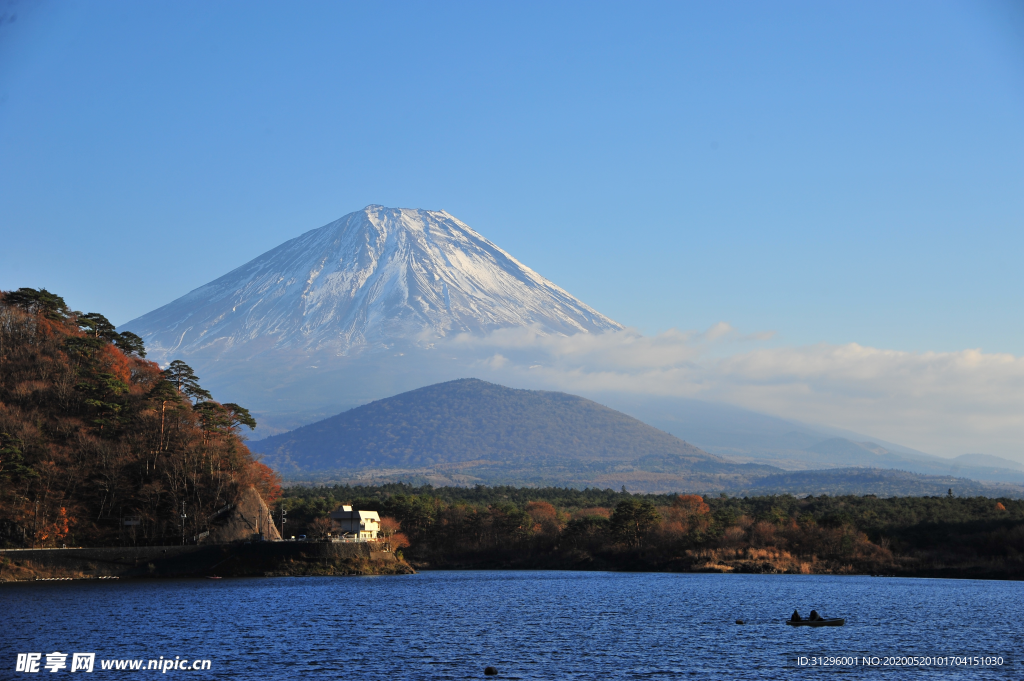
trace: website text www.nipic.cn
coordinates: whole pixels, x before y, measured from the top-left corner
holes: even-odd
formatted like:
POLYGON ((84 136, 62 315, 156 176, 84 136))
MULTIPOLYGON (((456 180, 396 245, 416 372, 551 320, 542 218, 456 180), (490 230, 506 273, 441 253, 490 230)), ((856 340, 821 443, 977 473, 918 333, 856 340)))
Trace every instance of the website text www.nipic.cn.
POLYGON ((15 672, 36 673, 43 671, 52 673, 64 670, 72 672, 92 672, 96 669, 137 671, 142 670, 153 670, 162 672, 177 671, 211 670, 211 660, 182 658, 181 656, 167 657, 161 656, 157 659, 101 659, 97 662, 95 653, 63 653, 56 651, 52 653, 17 653, 15 672))

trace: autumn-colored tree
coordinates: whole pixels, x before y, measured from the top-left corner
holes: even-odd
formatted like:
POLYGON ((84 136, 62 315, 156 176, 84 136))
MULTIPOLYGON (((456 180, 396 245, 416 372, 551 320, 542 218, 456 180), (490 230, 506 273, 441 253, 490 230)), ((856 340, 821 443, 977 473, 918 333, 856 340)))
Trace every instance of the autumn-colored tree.
POLYGON ((385 516, 380 519, 379 541, 383 550, 387 551, 391 551, 395 550, 394 543, 394 538, 400 534, 401 530, 401 523, 397 520, 391 517, 385 516))
POLYGON ((673 502, 673 508, 678 509, 687 516, 700 516, 710 514, 710 508, 702 496, 696 495, 678 495, 673 502))
POLYGON ((598 517, 607 519, 611 517, 611 509, 604 507, 587 507, 580 509, 572 514, 572 519, 592 517, 598 517))
POLYGON ((758 521, 751 526, 748 531, 749 542, 751 546, 759 548, 777 545, 776 532, 776 525, 765 521, 758 521))
POLYGON ((60 507, 53 518, 43 522, 36 532, 36 544, 41 547, 46 546, 56 546, 69 534, 70 526, 74 519, 69 517, 65 507, 60 507))
POLYGON ((556 537, 562 528, 558 512, 553 505, 545 501, 533 501, 527 503, 525 508, 526 512, 531 518, 533 522, 532 529, 535 533, 552 537, 556 537))
POLYGON ((379 534, 380 538, 387 540, 386 539, 401 531, 401 522, 389 516, 385 516, 380 519, 379 528, 380 526, 379 534))
POLYGON ((269 505, 274 503, 281 495, 281 477, 277 472, 264 464, 259 462, 254 462, 249 465, 250 477, 252 484, 265 502, 269 505))
POLYGON ((399 532, 391 536, 389 543, 389 550, 398 553, 402 549, 410 546, 410 541, 404 533, 399 532))
POLYGON ((708 531, 711 522, 710 507, 700 495, 678 495, 674 498, 671 506, 663 508, 661 512, 664 519, 663 535, 667 538, 673 537, 678 538, 692 534, 697 541, 708 531))

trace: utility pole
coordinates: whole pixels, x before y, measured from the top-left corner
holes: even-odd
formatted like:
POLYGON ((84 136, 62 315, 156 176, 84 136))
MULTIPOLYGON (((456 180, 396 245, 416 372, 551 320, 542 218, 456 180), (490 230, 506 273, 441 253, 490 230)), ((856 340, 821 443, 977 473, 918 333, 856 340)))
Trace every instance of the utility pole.
POLYGON ((185 502, 182 500, 181 522, 182 532, 182 545, 186 544, 185 543, 185 520, 187 517, 185 507, 185 502))

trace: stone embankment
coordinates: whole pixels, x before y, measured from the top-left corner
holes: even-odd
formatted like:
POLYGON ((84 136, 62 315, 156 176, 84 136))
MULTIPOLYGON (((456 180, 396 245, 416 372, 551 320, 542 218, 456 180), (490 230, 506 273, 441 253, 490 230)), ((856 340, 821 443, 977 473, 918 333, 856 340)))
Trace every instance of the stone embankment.
POLYGON ((58 578, 89 579, 216 576, 223 577, 297 575, 363 575, 408 574, 415 571, 392 553, 373 551, 368 543, 260 542, 192 546, 118 547, 51 549, 0 549, 0 581, 27 581, 58 578))

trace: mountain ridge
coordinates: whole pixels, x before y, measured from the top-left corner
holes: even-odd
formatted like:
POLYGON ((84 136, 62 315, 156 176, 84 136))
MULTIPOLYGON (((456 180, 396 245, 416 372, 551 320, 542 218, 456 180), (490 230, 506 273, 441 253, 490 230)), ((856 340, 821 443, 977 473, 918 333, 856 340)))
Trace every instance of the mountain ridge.
POLYGON ((706 469, 729 467, 731 463, 631 417, 584 398, 555 391, 518 390, 475 379, 460 379, 425 387, 367 404, 286 433, 250 443, 250 449, 264 455, 269 463, 286 472, 340 469, 417 467, 458 464, 480 461, 522 461, 526 459, 576 459, 586 462, 621 462, 653 456, 669 456, 678 465, 688 464, 706 469))

